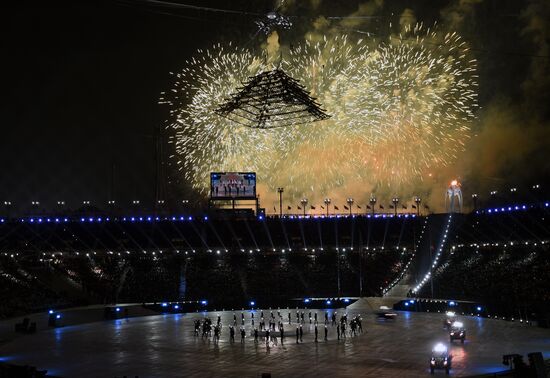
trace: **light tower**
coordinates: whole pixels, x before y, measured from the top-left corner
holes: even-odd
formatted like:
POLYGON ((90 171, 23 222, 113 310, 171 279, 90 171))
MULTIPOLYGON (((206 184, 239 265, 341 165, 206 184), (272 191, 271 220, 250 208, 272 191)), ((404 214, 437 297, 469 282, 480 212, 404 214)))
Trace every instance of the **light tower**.
POLYGON ((38 214, 39 213, 39 209, 40 203, 39 201, 31 201, 31 205, 33 210, 33 214, 34 213, 38 214))
POLYGON ((133 206, 132 207, 135 212, 136 210, 136 213, 139 213, 140 200, 133 200, 132 203, 133 206))
POLYGON ((10 218, 10 210, 12 206, 12 202, 10 201, 4 201, 4 205, 6 209, 6 214, 7 218, 10 218))
POLYGON ((303 214, 305 218, 306 212, 306 207, 308 203, 308 199, 306 198, 302 198, 300 202, 301 202, 303 209, 303 214))
POLYGON ((371 205, 372 214, 374 215, 375 211, 375 205, 377 201, 376 197, 372 196, 371 196, 369 200, 369 204, 371 205))
POLYGON ((348 197, 346 201, 349 207, 350 217, 352 214, 352 206, 354 202, 354 199, 350 197, 349 199, 348 197))
POLYGON ((419 216, 420 206, 421 202, 421 198, 419 196, 415 196, 414 199, 414 201, 416 205, 417 212, 417 216, 419 216))
POLYGON ((394 197, 392 198, 392 202, 394 209, 394 214, 396 217, 397 213, 397 209, 399 201, 399 198, 398 197, 394 197))
POLYGON ((283 213, 282 206, 282 198, 284 190, 284 188, 283 187, 279 187, 278 186, 277 191, 279 195, 280 215, 279 213, 280 217, 282 217, 282 211, 283 213))
POLYGON ((324 199, 324 203, 326 207, 327 218, 329 214, 329 206, 331 202, 331 199, 330 198, 326 198, 324 199))

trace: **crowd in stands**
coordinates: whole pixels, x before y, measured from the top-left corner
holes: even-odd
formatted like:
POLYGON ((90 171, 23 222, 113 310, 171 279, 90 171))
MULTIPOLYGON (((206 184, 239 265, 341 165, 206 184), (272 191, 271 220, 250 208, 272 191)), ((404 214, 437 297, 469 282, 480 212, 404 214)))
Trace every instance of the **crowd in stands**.
MULTIPOLYGON (((538 206, 524 209, 520 206, 504 206, 497 211, 483 211, 465 216, 455 230, 443 258, 435 269, 433 279, 434 297, 476 301, 485 304, 494 312, 506 317, 524 319, 537 313, 539 317, 546 317, 550 295, 550 253, 550 218, 547 208, 538 206)), ((431 285, 425 285, 418 296, 431 297, 431 285)))
POLYGON ((501 211, 498 213, 493 212, 491 213, 485 212, 478 214, 473 213, 466 216, 464 222, 454 235, 453 239, 453 243, 457 244, 486 243, 492 243, 514 241, 546 240, 550 238, 550 214, 547 208, 539 207, 526 210, 501 211))
POLYGON ((98 303, 145 302, 206 299, 220 303, 246 301, 250 299, 278 300, 304 296, 375 295, 398 273, 404 258, 402 248, 411 250, 419 231, 420 219, 411 217, 278 219, 269 218, 221 220, 185 217, 174 219, 150 219, 144 218, 92 221, 88 218, 57 222, 53 219, 0 223, 0 270, 8 272, 0 279, 7 282, 1 289, 2 317, 17 315, 51 307, 98 303))
POLYGON ((54 292, 32 274, 20 268, 20 264, 16 263, 11 257, 0 256, 0 297, 2 301, 0 308, 0 319, 30 313, 46 310, 50 306, 62 307, 70 303, 63 297, 63 293, 58 293, 54 292))
MULTIPOLYGON (((381 295, 381 290, 399 275, 417 247, 415 259, 428 258, 442 235, 429 233, 430 227, 442 233, 447 216, 430 216, 428 227, 424 218, 366 218, 209 220, 80 222, 43 224, 13 223, 0 225, 5 232, 0 240, 0 318, 58 306, 93 303, 151 302, 206 299, 215 303, 245 303, 250 300, 284 300, 297 297, 366 296, 381 295)), ((448 242, 433 274, 434 297, 477 301, 511 314, 535 312, 539 304, 547 301, 550 290, 548 245, 540 240, 550 240, 550 219, 543 207, 520 211, 454 215, 448 242)), ((416 296, 431 297, 431 285, 425 285, 416 296)), ((410 274, 420 276, 426 272, 417 271, 410 274)))
MULTIPOLYGON (((479 244, 456 245, 451 248, 444 263, 435 270, 433 279, 434 297, 476 301, 485 304, 490 312, 511 318, 521 319, 532 318, 536 315, 539 317, 550 309, 546 308, 550 302, 550 246, 548 242, 535 241, 527 242, 499 242, 479 244)), ((426 297, 431 295, 429 285, 426 285, 420 295, 426 297)))
POLYGON ((6 298, 2 316, 10 316, 72 304, 151 302, 206 299, 210 302, 222 306, 231 306, 237 303, 247 303, 252 299, 275 304, 292 298, 345 295, 356 296, 360 294, 360 284, 363 295, 379 295, 382 287, 395 277, 409 257, 409 253, 397 248, 370 250, 341 250, 327 249, 303 252, 269 253, 265 251, 225 252, 221 254, 213 252, 199 252, 190 255, 170 253, 156 254, 145 254, 138 252, 120 255, 107 252, 91 254, 27 254, 23 256, 1 256, 0 269, 14 276, 23 274, 27 277, 16 282, 3 277, 10 284, 2 286, 2 298, 6 298))

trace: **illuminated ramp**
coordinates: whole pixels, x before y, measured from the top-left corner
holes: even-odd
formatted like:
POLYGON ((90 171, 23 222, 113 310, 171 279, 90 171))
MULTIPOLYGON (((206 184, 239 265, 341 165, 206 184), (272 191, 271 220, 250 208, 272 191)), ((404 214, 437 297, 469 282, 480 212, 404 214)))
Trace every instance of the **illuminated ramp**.
POLYGON ((442 260, 442 256, 449 247, 453 232, 457 225, 462 223, 463 215, 454 213, 450 214, 434 214, 427 217, 420 231, 420 235, 415 246, 415 253, 398 277, 384 290, 384 296, 391 297, 405 297, 409 294, 413 296, 425 285, 431 285, 432 270, 434 270, 442 260))

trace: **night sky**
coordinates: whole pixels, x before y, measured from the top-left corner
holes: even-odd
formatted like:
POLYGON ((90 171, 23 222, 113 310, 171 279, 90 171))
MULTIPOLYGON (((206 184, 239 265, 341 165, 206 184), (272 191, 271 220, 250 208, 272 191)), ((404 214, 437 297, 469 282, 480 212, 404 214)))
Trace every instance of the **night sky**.
MULTIPOLYGON (((173 81, 168 72, 181 70, 184 61, 199 48, 207 48, 214 43, 228 41, 246 44, 255 32, 254 17, 203 11, 162 8, 128 0, 122 1, 47 2, 42 5, 27 3, 9 6, 4 13, 2 25, 2 82, 3 90, 0 156, 0 202, 11 201, 23 212, 33 199, 40 201, 44 208, 53 208, 58 200, 65 200, 70 208, 78 208, 84 199, 103 206, 109 198, 111 183, 111 165, 115 164, 114 197, 124 208, 137 198, 145 204, 154 202, 155 168, 154 130, 164 124, 168 111, 157 103, 161 91, 169 89, 173 81)), ((432 1, 387 1, 378 13, 384 21, 410 7, 418 20, 430 23, 437 21, 457 30, 471 45, 479 62, 480 106, 474 139, 456 171, 473 187, 484 190, 512 181, 519 186, 543 181, 549 172, 549 35, 549 9, 547 2, 504 0, 478 1, 441 1, 437 9, 432 1)), ((310 5, 313 1, 293 1, 286 5, 289 14, 317 15, 350 15, 363 1, 325 1, 314 11, 310 5)), ((196 1, 186 0, 187 4, 263 13, 272 7, 269 1, 196 1)), ((167 199, 174 202, 195 197, 174 171, 168 171, 167 199)), ((307 29, 308 25, 296 25, 292 38, 307 29)), ((171 146, 166 145, 166 155, 172 154, 171 146)))

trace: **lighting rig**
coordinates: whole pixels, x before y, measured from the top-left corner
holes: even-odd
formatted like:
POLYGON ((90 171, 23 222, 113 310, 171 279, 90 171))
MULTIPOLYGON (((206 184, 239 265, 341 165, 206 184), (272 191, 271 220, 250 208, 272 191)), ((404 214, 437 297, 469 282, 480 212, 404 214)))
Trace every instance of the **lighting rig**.
POLYGON ((248 79, 236 92, 216 109, 216 113, 235 122, 251 128, 269 129, 307 123, 324 120, 330 117, 315 99, 308 94, 304 86, 278 68, 270 71, 266 71, 248 79))

